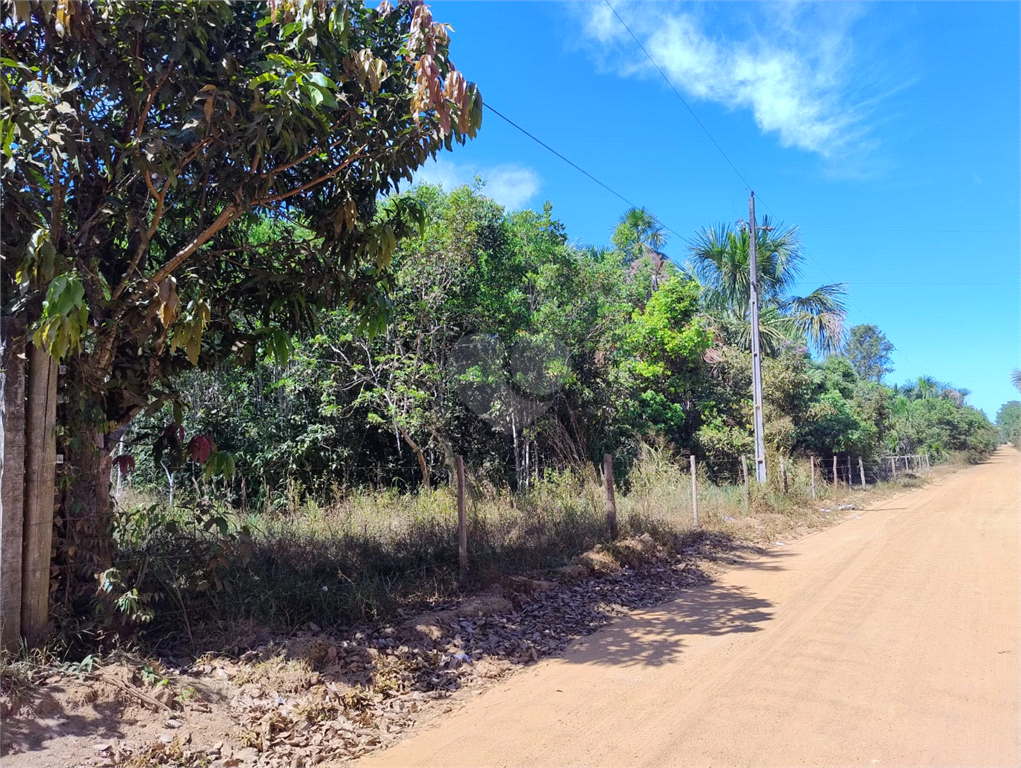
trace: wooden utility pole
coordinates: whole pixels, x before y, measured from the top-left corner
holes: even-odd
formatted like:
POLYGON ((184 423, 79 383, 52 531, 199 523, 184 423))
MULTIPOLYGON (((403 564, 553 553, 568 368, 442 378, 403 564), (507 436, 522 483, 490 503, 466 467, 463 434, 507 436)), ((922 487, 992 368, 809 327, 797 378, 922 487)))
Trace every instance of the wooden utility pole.
POLYGON ((810 486, 812 499, 816 500, 815 472, 816 458, 814 455, 810 455, 810 486))
POLYGON ((464 463, 462 455, 456 455, 456 462, 457 501, 458 521, 459 577, 462 582, 466 579, 468 566, 467 557, 467 532, 466 509, 465 476, 464 463))
POLYGON ((33 344, 30 348, 26 409, 26 436, 22 583, 21 633, 28 647, 40 645, 45 639, 49 614, 49 594, 52 536, 55 498, 57 363, 46 350, 33 344))
POLYGON ((619 533, 617 522, 614 488, 613 468, 612 455, 607 452, 604 456, 604 466, 603 470, 605 491, 607 522, 611 540, 617 540, 619 533))
POLYGON ((693 517, 693 527, 698 529, 698 507, 697 488, 696 465, 696 458, 693 453, 690 457, 691 483, 692 495, 693 517))
POLYGON ((753 414, 755 449, 755 469, 757 482, 763 485, 766 481, 766 464, 764 444, 763 403, 759 317, 759 292, 757 272, 757 239, 754 200, 754 191, 750 191, 749 204, 749 232, 750 308, 753 396, 753 414))

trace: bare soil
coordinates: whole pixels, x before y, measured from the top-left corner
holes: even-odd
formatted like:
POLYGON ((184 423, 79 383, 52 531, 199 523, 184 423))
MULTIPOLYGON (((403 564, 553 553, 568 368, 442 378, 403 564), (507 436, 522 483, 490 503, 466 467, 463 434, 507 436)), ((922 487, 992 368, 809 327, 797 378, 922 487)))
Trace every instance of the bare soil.
MULTIPOLYGON (((722 531, 688 536, 667 552, 649 540, 635 539, 579 558, 577 565, 556 572, 506 580, 498 589, 386 626, 368 626, 333 634, 309 624, 283 636, 258 627, 234 627, 222 637, 204 638, 210 653, 155 663, 157 677, 141 673, 142 659, 113 661, 81 680, 65 674, 48 674, 0 699, 0 747, 4 768, 173 765, 206 768, 336 765, 367 755, 392 765, 573 764, 598 762, 594 746, 580 744, 601 721, 608 729, 607 764, 670 764, 667 751, 644 757, 642 740, 623 753, 621 735, 661 722, 692 675, 692 660, 709 653, 708 663, 723 663, 705 638, 744 639, 777 623, 773 613, 782 596, 754 595, 770 585, 741 585, 742 574, 787 573, 787 592, 810 591, 818 571, 802 571, 799 548, 845 529, 860 532, 883 511, 840 510, 823 508, 788 516, 753 512, 724 520, 722 531), (590 680, 537 692, 534 680, 582 668, 590 680), (798 538, 847 517, 847 524, 792 545, 798 538), (477 707, 502 702, 498 721, 477 707), (541 721, 550 738, 527 732, 541 721), (605 676, 624 678, 603 690, 605 676), (475 732, 458 750, 448 745, 475 732), (411 740, 382 752, 411 733, 411 740), (620 723, 605 720, 616 710, 620 723), (632 685, 646 691, 636 699, 632 685)), ((949 474, 931 488, 894 497, 894 506, 927 504, 910 500, 959 482, 949 474)), ((1001 452, 990 468, 996 478, 1018 465, 1017 454, 1001 452)), ((853 557, 858 538, 834 546, 841 563, 853 557)), ((823 568, 817 556, 803 561, 823 568)), ((754 756, 734 762, 762 763, 754 756)))
POLYGON ((1018 600, 1021 583, 1021 455, 1008 446, 987 462, 851 515, 840 525, 747 559, 716 580, 685 591, 675 601, 633 613, 570 647, 566 653, 509 679, 392 748, 358 761, 363 766, 922 766, 1019 766, 1019 719, 1021 712, 1021 619, 1018 600))

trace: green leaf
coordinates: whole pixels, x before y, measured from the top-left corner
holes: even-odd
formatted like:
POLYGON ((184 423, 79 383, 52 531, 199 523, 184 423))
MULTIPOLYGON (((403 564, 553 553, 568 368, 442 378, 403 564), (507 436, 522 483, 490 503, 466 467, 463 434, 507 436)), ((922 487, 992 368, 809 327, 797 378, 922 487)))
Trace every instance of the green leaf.
POLYGON ((248 86, 250 89, 254 89, 263 84, 264 83, 279 81, 279 75, 274 71, 267 71, 251 79, 248 86))

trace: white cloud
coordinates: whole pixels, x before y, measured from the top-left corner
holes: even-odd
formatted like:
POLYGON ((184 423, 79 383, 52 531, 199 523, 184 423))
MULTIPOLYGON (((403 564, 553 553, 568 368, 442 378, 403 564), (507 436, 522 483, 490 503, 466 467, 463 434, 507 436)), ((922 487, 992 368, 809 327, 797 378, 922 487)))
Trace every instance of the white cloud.
MULTIPOLYGON (((818 7, 789 4, 753 8, 726 3, 711 27, 704 8, 646 3, 618 4, 617 10, 660 67, 686 98, 718 103, 730 109, 748 109, 762 132, 776 135, 783 146, 800 148, 831 160, 844 160, 849 153, 870 149, 864 118, 875 105, 851 70, 856 55, 850 27, 862 13, 858 5, 828 4, 818 7), (719 28, 721 19, 727 23, 728 35, 712 34, 706 30, 719 28)), ((659 78, 658 74, 605 3, 577 5, 583 35, 604 63, 623 76, 643 75, 659 78)))
POLYGON ((448 191, 459 186, 473 184, 476 177, 481 177, 485 184, 482 193, 508 209, 515 210, 523 208, 536 195, 541 185, 541 180, 538 174, 530 168, 515 164, 504 164, 493 166, 483 166, 456 163, 444 158, 439 158, 422 166, 415 174, 415 183, 422 182, 443 186, 448 191))

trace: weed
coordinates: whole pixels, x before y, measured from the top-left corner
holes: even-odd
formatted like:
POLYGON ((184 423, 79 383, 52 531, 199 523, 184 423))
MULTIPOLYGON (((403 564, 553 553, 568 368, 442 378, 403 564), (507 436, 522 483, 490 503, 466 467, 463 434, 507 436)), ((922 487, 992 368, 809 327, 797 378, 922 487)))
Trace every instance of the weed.
POLYGON ((197 689, 192 686, 185 686, 174 699, 177 702, 182 705, 195 698, 198 694, 197 689))
POLYGON ((168 678, 155 670, 151 664, 146 664, 139 672, 142 682, 147 685, 155 688, 168 686, 169 682, 168 678))
POLYGON ((65 662, 61 664, 59 668, 67 674, 74 676, 83 681, 85 677, 93 672, 98 666, 98 658, 93 654, 89 654, 81 660, 77 662, 65 662))

